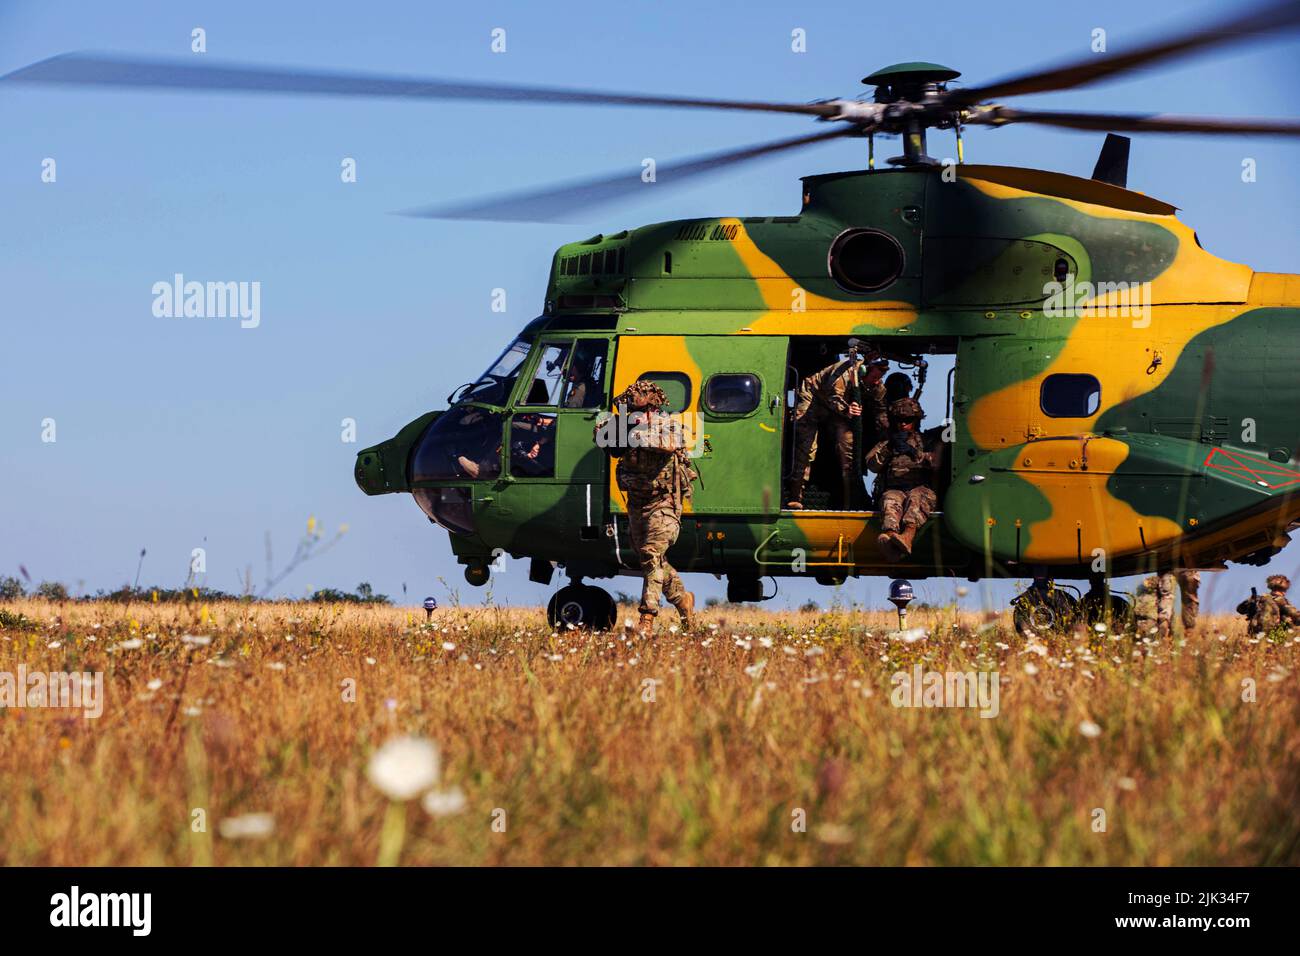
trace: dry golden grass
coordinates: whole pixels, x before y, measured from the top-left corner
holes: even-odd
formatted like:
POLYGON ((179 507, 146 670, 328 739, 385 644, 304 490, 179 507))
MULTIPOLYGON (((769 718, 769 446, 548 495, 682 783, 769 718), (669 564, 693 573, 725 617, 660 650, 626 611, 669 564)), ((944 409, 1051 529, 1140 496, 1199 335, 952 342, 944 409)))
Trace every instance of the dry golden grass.
POLYGON ((0 670, 103 670, 107 705, 97 721, 50 709, 0 710, 0 863, 8 865, 375 864, 385 843, 401 864, 1292 864, 1300 862, 1298 643, 1250 640, 1238 618, 1211 619, 1180 647, 1082 634, 1046 638, 1038 648, 1009 634, 1009 625, 951 611, 912 612, 930 636, 910 643, 892 636, 892 613, 782 613, 721 607, 703 614, 701 633, 630 642, 624 635, 553 634, 539 609, 440 610, 429 629, 420 610, 344 606, 91 604, 21 601, 6 609, 33 622, 0 628, 0 670), (386 739, 405 734, 429 737, 443 750, 442 786, 465 792, 464 812, 432 818, 417 801, 394 807, 366 778, 368 758, 386 739), (1000 715, 983 720, 970 710, 892 707, 890 675, 919 661, 932 670, 1000 670, 1000 715), (217 831, 220 820, 255 812, 274 814, 275 832, 262 839, 226 839, 217 831), (206 832, 192 829, 193 809, 206 811, 206 832), (208 646, 186 646, 185 634, 211 637, 208 646), (1255 702, 1242 700, 1245 679, 1255 681, 1255 702), (1095 809, 1105 810, 1105 832, 1094 831, 1095 809), (356 701, 343 700, 348 678, 355 680, 356 701))

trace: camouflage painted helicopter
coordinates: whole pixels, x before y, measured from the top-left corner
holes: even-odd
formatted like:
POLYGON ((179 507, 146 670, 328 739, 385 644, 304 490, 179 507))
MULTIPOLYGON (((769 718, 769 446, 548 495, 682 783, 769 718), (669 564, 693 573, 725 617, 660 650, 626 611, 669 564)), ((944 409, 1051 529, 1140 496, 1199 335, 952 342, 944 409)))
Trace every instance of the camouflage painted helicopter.
MULTIPOLYGON (((592 429, 615 395, 640 377, 658 381, 677 410, 701 421, 693 452, 701 478, 670 559, 678 569, 725 575, 731 600, 762 600, 764 578, 806 574, 829 584, 857 575, 1093 577, 1269 560, 1300 516, 1300 356, 1292 329, 1300 318, 1300 275, 1262 273, 1212 256, 1167 203, 1127 189, 1128 140, 1116 132, 1300 135, 1300 122, 1022 110, 991 102, 994 98, 1075 88, 1143 66, 1298 26, 1300 4, 1287 1, 1138 48, 976 87, 949 87, 959 73, 932 63, 901 63, 866 77, 874 97, 803 104, 694 99, 69 55, 21 69, 6 81, 128 87, 757 110, 812 116, 829 129, 659 168, 658 181, 670 183, 838 136, 868 138, 868 169, 807 177, 797 215, 705 218, 655 224, 563 245, 553 258, 544 307, 481 377, 450 394, 447 409, 431 411, 356 457, 355 480, 367 495, 409 492, 429 519, 446 529, 469 583, 483 585, 500 555, 529 559, 531 580, 549 584, 558 565, 571 579, 550 601, 551 621, 609 627, 615 614, 611 595, 582 581, 638 571, 629 549, 624 504, 592 429), (792 473, 792 393, 804 376, 836 359, 854 336, 920 375, 931 355, 952 357, 944 388, 945 456, 938 482, 940 509, 922 529, 909 560, 893 564, 878 550, 879 516, 870 501, 835 500, 841 475, 817 472, 804 511, 782 510, 782 482, 792 473), (965 164, 960 141, 964 126, 1031 123, 1109 133, 1091 180, 1040 170, 965 164), (942 165, 925 154, 928 129, 953 130, 959 162, 942 165), (874 137, 901 135, 902 154, 875 168, 874 137)), ((637 192, 637 175, 619 175, 476 203, 414 211, 436 217, 540 221, 637 192)))

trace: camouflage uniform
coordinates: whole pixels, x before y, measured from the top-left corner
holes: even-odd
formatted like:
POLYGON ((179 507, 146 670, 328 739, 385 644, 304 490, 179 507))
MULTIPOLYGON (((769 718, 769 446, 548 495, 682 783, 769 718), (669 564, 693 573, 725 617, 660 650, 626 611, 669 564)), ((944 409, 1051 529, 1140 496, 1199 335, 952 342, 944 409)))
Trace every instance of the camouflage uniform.
POLYGON ((1285 575, 1272 575, 1267 578, 1268 594, 1251 597, 1237 606, 1237 612, 1248 616, 1248 627, 1251 633, 1263 632, 1267 633, 1281 627, 1289 627, 1300 623, 1300 611, 1294 607, 1286 596, 1290 586, 1290 580, 1285 575))
POLYGON ((1157 627, 1161 637, 1171 634, 1175 586, 1181 593, 1181 619, 1184 631, 1190 631, 1196 627, 1199 609, 1199 597, 1200 571, 1181 569, 1176 572, 1166 572, 1158 576, 1155 589, 1157 609, 1157 627))
POLYGON ((1158 576, 1152 575, 1143 580, 1135 590, 1134 617, 1139 631, 1148 631, 1158 620, 1157 593, 1158 576))
POLYGON ((1249 633, 1270 632, 1279 627, 1281 620, 1281 613, 1271 594, 1253 596, 1237 606, 1237 612, 1247 616, 1249 633))
POLYGON ((649 398, 654 409, 648 412, 648 422, 629 430, 629 440, 634 431, 643 445, 630 442, 627 448, 607 448, 608 453, 617 458, 616 482, 626 496, 631 544, 642 569, 643 587, 639 609, 643 619, 657 615, 661 594, 689 621, 694 602, 677 571, 668 563, 665 556, 678 537, 684 500, 691 497, 691 482, 697 477, 685 449, 680 425, 657 410, 666 404, 666 397, 659 385, 643 380, 634 383, 615 400, 615 404, 631 408, 638 398, 649 398))
MULTIPOLYGON (((880 506, 882 514, 880 542, 888 557, 890 549, 909 554, 912 539, 917 529, 927 520, 937 503, 937 497, 933 489, 933 476, 938 454, 931 441, 920 433, 900 428, 875 445, 867 455, 864 464, 870 470, 881 474, 883 487, 880 506), (900 531, 903 547, 899 548, 900 531)), ((902 398, 889 405, 889 417, 896 422, 912 421, 919 422, 923 414, 918 403, 910 398, 902 398)))
MULTIPOLYGON (((823 424, 829 422, 832 431, 835 449, 845 484, 845 508, 851 507, 849 483, 854 472, 853 421, 849 414, 854 359, 850 358, 827 367, 804 379, 800 385, 794 415, 795 440, 792 460, 794 476, 790 483, 787 502, 801 505, 804 488, 811 474, 811 467, 817 451, 818 433, 823 424)), ((879 380, 869 381, 867 369, 859 365, 858 374, 865 428, 869 423, 879 434, 888 430, 884 385, 879 380)))

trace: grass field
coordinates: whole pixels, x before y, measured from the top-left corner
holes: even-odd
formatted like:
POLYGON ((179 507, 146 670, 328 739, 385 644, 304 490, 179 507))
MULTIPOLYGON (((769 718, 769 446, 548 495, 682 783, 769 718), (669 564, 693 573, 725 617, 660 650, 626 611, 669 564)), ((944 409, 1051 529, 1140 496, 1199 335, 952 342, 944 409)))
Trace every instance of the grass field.
POLYGON ((1200 631, 1173 645, 1086 631, 1029 641, 1011 634, 1009 621, 950 611, 914 611, 909 624, 926 630, 899 635, 892 613, 783 613, 723 606, 703 613, 700 631, 643 641, 624 634, 552 633, 539 609, 438 610, 430 627, 419 609, 293 604, 109 604, 21 600, 0 619, 0 671, 102 671, 103 715, 33 707, 0 709, 0 862, 6 865, 409 864, 1300 864, 1299 642, 1250 638, 1240 618, 1205 619, 1200 631), (918 665, 932 671, 998 671, 998 716, 983 719, 973 708, 894 707, 891 675, 918 665), (381 744, 407 735, 435 741, 442 755, 432 814, 421 798, 392 802, 373 782, 367 766, 381 744))

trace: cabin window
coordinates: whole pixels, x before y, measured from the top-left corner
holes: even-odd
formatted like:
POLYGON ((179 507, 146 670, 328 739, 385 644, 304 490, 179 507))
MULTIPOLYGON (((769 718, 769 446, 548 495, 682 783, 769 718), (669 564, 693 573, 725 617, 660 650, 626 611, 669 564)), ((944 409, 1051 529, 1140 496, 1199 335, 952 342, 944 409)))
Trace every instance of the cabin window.
POLYGON ((878 291, 893 283, 904 270, 904 253, 898 241, 886 233, 870 229, 856 229, 844 232, 832 243, 829 255, 829 273, 840 286, 848 291, 862 293, 878 291))
POLYGON ((1091 417, 1099 410, 1101 388, 1099 380, 1091 374, 1060 373, 1047 376, 1043 381, 1040 393, 1040 406, 1044 414, 1052 417, 1073 418, 1091 417))
POLYGON ((649 371, 640 375, 637 380, 650 380, 659 385, 664 391, 668 400, 667 410, 671 412, 683 412, 690 408, 692 397, 691 381, 688 376, 679 372, 659 371, 649 371))
POLYGON ((707 410, 716 414, 739 415, 747 414, 757 409, 761 396, 761 383, 757 375, 750 373, 726 373, 713 375, 703 387, 703 404, 707 410))

